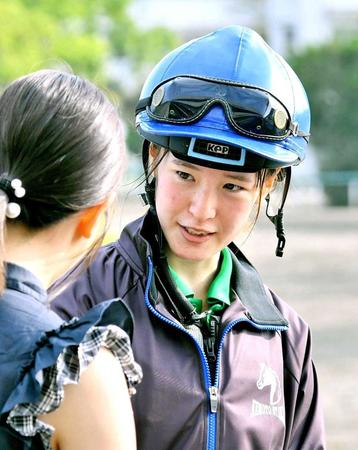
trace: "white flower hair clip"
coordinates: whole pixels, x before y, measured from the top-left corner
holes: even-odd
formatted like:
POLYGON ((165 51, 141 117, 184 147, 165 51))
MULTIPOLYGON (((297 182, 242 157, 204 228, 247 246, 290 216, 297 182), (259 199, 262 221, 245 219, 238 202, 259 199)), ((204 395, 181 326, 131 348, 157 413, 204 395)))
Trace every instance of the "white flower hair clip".
POLYGON ((0 189, 7 195, 8 201, 5 214, 7 218, 12 219, 16 218, 20 215, 21 211, 21 205, 15 200, 25 197, 26 191, 22 184, 21 180, 17 178, 10 180, 7 175, 2 175, 0 178, 0 189))

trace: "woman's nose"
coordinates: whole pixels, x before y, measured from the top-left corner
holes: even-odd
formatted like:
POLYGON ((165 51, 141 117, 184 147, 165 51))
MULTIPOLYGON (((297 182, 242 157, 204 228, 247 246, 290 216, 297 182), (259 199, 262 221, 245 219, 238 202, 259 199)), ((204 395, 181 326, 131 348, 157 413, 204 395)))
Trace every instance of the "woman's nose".
POLYGON ((214 218, 216 214, 217 202, 216 194, 210 189, 204 188, 198 188, 194 192, 190 202, 189 208, 189 212, 198 220, 203 221, 214 218))

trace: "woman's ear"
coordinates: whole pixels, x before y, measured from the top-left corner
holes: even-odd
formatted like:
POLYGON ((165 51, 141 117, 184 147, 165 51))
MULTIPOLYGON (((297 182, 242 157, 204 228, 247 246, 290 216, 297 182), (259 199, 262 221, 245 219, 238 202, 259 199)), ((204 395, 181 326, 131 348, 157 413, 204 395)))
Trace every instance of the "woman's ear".
POLYGON ((153 178, 157 176, 158 166, 160 162, 163 157, 164 152, 163 148, 156 145, 157 144, 150 143, 149 150, 149 165, 148 163, 149 172, 153 178))
POLYGON ((102 212, 106 209, 108 205, 108 201, 106 201, 88 208, 83 211, 79 213, 79 220, 77 225, 76 232, 77 237, 82 237, 88 239, 92 236, 100 217, 102 212))
POLYGON ((158 160, 160 153, 160 147, 152 143, 150 143, 149 150, 149 167, 155 166, 156 161, 158 160))
POLYGON ((160 150, 160 148, 156 145, 152 143, 150 143, 149 150, 149 154, 151 159, 154 160, 158 157, 160 150))
POLYGON ((279 175, 280 169, 279 170, 267 176, 266 177, 264 182, 263 191, 263 197, 265 197, 274 189, 279 175))

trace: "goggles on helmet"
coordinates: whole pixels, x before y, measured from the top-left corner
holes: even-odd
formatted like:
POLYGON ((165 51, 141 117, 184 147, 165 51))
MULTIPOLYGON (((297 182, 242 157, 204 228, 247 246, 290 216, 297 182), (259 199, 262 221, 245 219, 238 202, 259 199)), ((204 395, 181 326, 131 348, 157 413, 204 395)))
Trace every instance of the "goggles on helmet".
POLYGON ((165 81, 156 87, 151 96, 140 101, 137 106, 137 112, 145 108, 149 117, 158 121, 176 124, 186 124, 195 122, 201 119, 214 104, 222 105, 228 121, 235 130, 242 134, 260 139, 277 140, 284 140, 290 135, 304 137, 308 142, 309 134, 298 130, 298 123, 292 121, 289 113, 283 104, 278 99, 268 92, 258 87, 229 82, 223 80, 183 75, 165 81))

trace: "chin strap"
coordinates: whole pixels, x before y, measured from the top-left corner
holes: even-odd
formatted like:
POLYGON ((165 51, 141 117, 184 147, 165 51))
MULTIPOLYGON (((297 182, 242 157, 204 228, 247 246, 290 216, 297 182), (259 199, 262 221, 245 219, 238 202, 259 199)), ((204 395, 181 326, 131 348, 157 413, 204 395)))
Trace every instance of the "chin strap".
POLYGON ((141 198, 144 203, 144 205, 149 205, 151 209, 155 210, 155 179, 154 177, 150 183, 146 178, 145 185, 145 192, 143 192, 139 194, 141 198))
POLYGON ((149 205, 151 208, 155 208, 155 177, 149 182, 148 164, 149 158, 149 147, 150 143, 145 139, 143 143, 142 154, 142 163, 145 175, 145 192, 141 193, 140 196, 145 205, 149 205))
POLYGON ((281 257, 283 256, 283 253, 286 242, 283 219, 283 210, 287 196, 290 184, 291 178, 291 167, 287 167, 285 170, 286 174, 285 175, 285 180, 284 191, 283 189, 281 204, 276 215, 273 216, 269 214, 270 193, 267 195, 265 199, 267 203, 266 210, 266 215, 273 224, 274 224, 278 241, 276 249, 276 256, 281 257))
POLYGON ((151 174, 149 172, 148 168, 149 154, 149 150, 150 142, 145 139, 143 143, 142 154, 142 159, 143 167, 145 175, 145 185, 144 187, 145 191, 139 194, 144 204, 149 206, 154 220, 153 232, 159 248, 161 253, 163 251, 165 239, 160 225, 156 210, 155 203, 155 194, 156 180, 153 174, 151 181, 150 178, 151 174))

